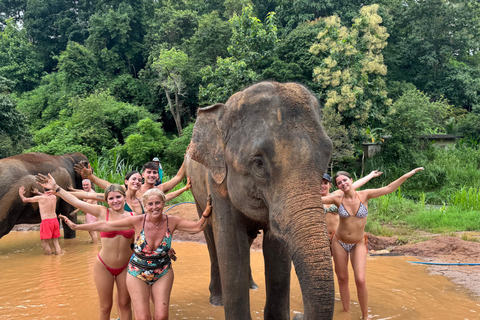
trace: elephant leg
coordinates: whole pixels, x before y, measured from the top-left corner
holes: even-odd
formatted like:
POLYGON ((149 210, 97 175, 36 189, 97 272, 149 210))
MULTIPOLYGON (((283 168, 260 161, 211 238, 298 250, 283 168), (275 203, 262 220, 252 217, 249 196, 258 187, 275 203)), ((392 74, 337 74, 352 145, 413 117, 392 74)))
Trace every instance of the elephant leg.
MULTIPOLYGON (((214 306, 223 306, 222 293, 220 273, 218 260, 217 253, 214 240, 213 231, 211 225, 207 225, 204 230, 204 234, 207 244, 211 265, 211 279, 209 287, 210 294, 210 298, 209 302, 214 306)), ((197 206, 197 210, 200 216, 203 211, 197 206)))
POLYGON ((289 308, 290 296, 291 260, 288 253, 286 243, 272 234, 268 229, 264 229, 263 250, 265 265, 266 296, 267 296, 264 312, 264 319, 286 320, 290 319, 290 306, 289 308))
POLYGON ((214 238, 219 264, 223 297, 223 302, 225 314, 225 319, 232 320, 251 320, 250 310, 249 295, 250 249, 248 236, 245 231, 245 227, 240 220, 235 217, 242 214, 226 204, 221 204, 213 198, 214 209, 217 214, 214 213, 214 238))

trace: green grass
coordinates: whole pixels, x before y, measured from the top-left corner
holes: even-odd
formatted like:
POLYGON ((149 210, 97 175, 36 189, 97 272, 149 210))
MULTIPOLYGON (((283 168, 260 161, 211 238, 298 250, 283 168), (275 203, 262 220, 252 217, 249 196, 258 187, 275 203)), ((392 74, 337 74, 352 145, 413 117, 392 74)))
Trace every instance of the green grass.
POLYGON ((414 230, 421 230, 433 233, 451 233, 459 231, 467 231, 480 230, 480 219, 478 219, 478 212, 475 206, 478 202, 475 192, 469 189, 459 190, 457 195, 451 205, 438 208, 425 206, 425 195, 420 195, 420 201, 416 202, 403 198, 400 191, 371 200, 369 204, 369 219, 366 229, 367 231, 377 235, 386 236, 391 232, 387 229, 394 229, 396 235, 407 235, 414 230))

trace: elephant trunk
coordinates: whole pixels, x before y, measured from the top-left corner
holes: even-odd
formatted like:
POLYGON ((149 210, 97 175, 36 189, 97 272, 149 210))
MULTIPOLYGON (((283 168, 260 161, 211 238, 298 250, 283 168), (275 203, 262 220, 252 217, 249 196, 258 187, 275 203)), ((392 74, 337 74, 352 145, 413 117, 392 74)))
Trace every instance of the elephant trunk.
POLYGON ((278 215, 274 213, 274 223, 278 229, 277 230, 286 242, 290 253, 301 288, 304 306, 304 319, 332 319, 334 307, 334 279, 329 242, 326 226, 325 216, 320 194, 319 192, 291 195, 283 198, 283 207, 281 202, 277 202, 278 215))

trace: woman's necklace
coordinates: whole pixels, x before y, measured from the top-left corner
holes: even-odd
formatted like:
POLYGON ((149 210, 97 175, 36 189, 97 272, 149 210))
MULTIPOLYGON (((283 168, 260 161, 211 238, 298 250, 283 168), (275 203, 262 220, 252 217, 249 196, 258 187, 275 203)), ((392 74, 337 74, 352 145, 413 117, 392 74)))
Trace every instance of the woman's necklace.
POLYGON ((158 229, 160 225, 161 225, 163 221, 162 220, 157 224, 156 225, 153 221, 149 221, 158 229))

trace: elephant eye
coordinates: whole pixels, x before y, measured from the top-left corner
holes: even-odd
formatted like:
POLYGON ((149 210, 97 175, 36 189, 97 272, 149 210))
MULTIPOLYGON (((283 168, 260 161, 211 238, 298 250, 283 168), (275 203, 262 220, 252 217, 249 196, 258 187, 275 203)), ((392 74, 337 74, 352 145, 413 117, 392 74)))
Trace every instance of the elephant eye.
POLYGON ((256 156, 251 160, 250 165, 251 169, 255 176, 262 178, 265 178, 267 174, 267 171, 266 164, 263 158, 259 156, 256 156))

